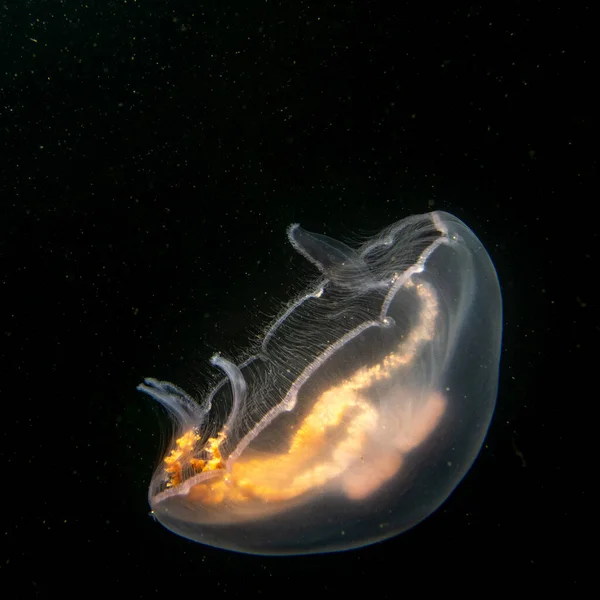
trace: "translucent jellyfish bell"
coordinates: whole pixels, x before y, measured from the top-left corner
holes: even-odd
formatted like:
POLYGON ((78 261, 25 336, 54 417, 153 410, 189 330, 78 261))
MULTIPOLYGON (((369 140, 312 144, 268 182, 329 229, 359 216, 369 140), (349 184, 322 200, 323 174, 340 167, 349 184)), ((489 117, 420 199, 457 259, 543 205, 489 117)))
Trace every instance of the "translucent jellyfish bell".
POLYGON ((294 224, 287 231, 294 248, 321 273, 307 292, 292 300, 268 329, 249 359, 238 365, 218 354, 210 360, 226 377, 198 402, 173 384, 148 378, 139 388, 164 405, 173 417, 175 436, 150 485, 149 498, 154 517, 174 533, 211 546, 255 554, 302 554, 351 549, 388 538, 411 528, 438 508, 458 484, 479 453, 493 414, 497 390, 502 324, 501 294, 494 266, 480 241, 466 225, 448 213, 438 212, 406 218, 354 249, 327 236, 311 233, 294 224), (218 406, 228 407, 226 416, 214 408, 218 406))

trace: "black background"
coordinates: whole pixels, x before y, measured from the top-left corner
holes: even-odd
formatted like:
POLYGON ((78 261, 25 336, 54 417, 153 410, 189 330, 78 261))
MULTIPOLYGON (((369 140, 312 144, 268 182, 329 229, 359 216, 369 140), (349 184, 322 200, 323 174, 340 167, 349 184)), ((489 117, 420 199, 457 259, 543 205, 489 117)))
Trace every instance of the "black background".
POLYGON ((581 590, 593 575, 588 541, 594 537, 589 506, 594 475, 586 425, 593 433, 598 325, 596 311, 597 96, 591 11, 576 3, 506 2, 483 5, 469 3, 295 2, 5 1, 0 4, 0 288, 2 323, 3 480, 0 534, 0 576, 11 598, 114 593, 131 597, 300 596, 373 595, 396 599, 407 593, 488 594, 505 585, 513 591, 581 590), (201 384, 206 361, 215 350, 230 352, 243 347, 249 331, 288 298, 304 266, 285 241, 285 227, 291 222, 344 240, 357 231, 375 231, 403 217, 434 209, 447 210, 465 221, 484 242, 497 267, 503 291, 505 324, 498 405, 486 443, 474 467, 444 506, 418 527, 388 542, 346 553, 296 558, 251 557, 204 547, 171 534, 148 517, 147 486, 159 453, 164 415, 134 388, 145 375, 171 380, 185 387, 201 384))

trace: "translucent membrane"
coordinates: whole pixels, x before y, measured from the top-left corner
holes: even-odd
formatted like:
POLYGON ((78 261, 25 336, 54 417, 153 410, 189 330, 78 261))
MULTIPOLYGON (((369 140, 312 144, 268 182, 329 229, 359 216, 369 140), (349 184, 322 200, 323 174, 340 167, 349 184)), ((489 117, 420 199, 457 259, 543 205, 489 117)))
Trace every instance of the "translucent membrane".
POLYGON ((502 323, 501 295, 495 269, 482 244, 465 224, 447 213, 437 212, 403 219, 355 249, 338 241, 291 225, 287 235, 292 246, 321 273, 308 292, 291 301, 267 330, 251 358, 238 365, 216 354, 210 362, 226 376, 206 397, 197 401, 173 384, 148 378, 139 388, 164 405, 173 417, 175 436, 150 485, 149 498, 155 518, 173 532, 208 545, 255 554, 300 554, 351 549, 394 536, 423 520, 442 504, 466 473, 480 450, 493 413, 497 391, 502 323))

